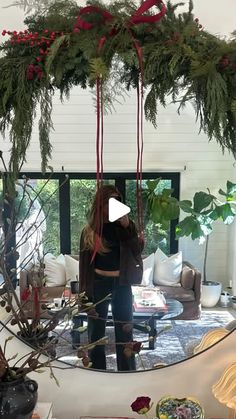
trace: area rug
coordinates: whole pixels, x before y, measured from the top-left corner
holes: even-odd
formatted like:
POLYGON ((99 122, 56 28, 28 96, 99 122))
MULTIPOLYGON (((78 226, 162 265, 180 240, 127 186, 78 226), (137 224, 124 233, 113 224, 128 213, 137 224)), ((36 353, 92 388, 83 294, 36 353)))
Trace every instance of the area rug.
MULTIPOLYGON (((191 321, 183 320, 167 320, 156 323, 157 334, 165 328, 169 329, 164 331, 156 338, 154 350, 148 350, 148 343, 144 343, 140 354, 136 356, 136 369, 141 370, 153 368, 163 364, 172 364, 187 358, 193 354, 193 349, 201 340, 204 334, 213 329, 225 326, 235 318, 226 310, 208 310, 202 312, 200 319, 191 321)), ((57 346, 57 356, 59 356, 61 361, 64 361, 74 365, 79 365, 77 355, 76 357, 77 349, 72 347, 70 329, 68 328, 62 338, 60 338, 57 346)), ((106 346, 107 371, 116 371, 116 362, 115 347, 112 343, 106 346)), ((138 331, 134 331, 134 340, 143 341, 149 337, 142 332, 138 331)), ((106 336, 108 336, 108 342, 114 342, 114 338, 113 327, 106 327, 106 336)), ((86 332, 81 335, 81 343, 86 342, 87 336, 86 332)), ((59 334, 63 324, 60 325, 55 332, 59 334)))

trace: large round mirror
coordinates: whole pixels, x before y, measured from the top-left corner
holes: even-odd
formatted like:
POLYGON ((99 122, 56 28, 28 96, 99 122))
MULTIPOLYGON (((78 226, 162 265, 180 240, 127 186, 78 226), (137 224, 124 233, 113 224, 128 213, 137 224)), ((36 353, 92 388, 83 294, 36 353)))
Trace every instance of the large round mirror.
MULTIPOLYGON (((208 277, 211 282, 221 282, 223 294, 218 296, 218 303, 208 308, 200 308, 201 292, 201 279, 198 272, 203 270, 203 248, 189 239, 181 239, 178 245, 174 238, 175 224, 170 223, 164 231, 157 229, 152 221, 145 219, 146 245, 144 252, 145 276, 146 286, 132 288, 135 309, 133 313, 133 340, 141 344, 131 348, 135 354, 136 370, 144 370, 172 364, 188 358, 205 347, 201 342, 203 336, 210 332, 206 345, 211 344, 235 327, 236 310, 227 293, 232 294, 232 278, 236 277, 234 259, 236 248, 235 237, 232 226, 226 231, 219 226, 214 232, 209 246, 208 265, 208 277), (152 256, 159 246, 165 254, 177 255, 178 250, 182 251, 182 259, 178 285, 168 287, 155 283, 155 290, 150 292, 150 283, 147 278, 152 269, 152 256), (157 311, 148 309, 156 295, 164 297, 164 306, 157 311), (143 311, 137 309, 137 301, 143 303, 143 311)), ((80 234, 86 219, 86 214, 96 187, 95 160, 94 147, 95 117, 91 93, 75 87, 68 102, 61 104, 59 95, 55 95, 53 105, 53 121, 55 130, 51 135, 53 150, 52 166, 55 172, 48 189, 44 189, 45 193, 57 191, 58 185, 63 184, 63 190, 53 195, 51 218, 42 232, 43 238, 47 243, 46 251, 52 251, 58 258, 60 253, 69 253, 67 258, 68 270, 78 269, 71 260, 71 255, 78 254, 80 234), (69 181, 64 185, 64 175, 69 172, 69 181)), ((191 105, 187 105, 181 116, 176 114, 177 106, 170 103, 166 109, 160 106, 157 130, 149 123, 145 123, 145 151, 143 169, 143 183, 161 177, 160 189, 173 188, 177 198, 186 199, 193 196, 196 191, 209 189, 215 194, 235 173, 232 157, 227 154, 222 154, 216 143, 209 143, 205 134, 198 135, 199 126, 195 123, 195 115, 191 105)), ((127 205, 131 206, 135 219, 135 173, 136 97, 131 91, 122 103, 117 104, 115 113, 106 116, 105 125, 106 136, 105 151, 105 170, 104 179, 106 183, 116 185, 121 189, 127 205)), ((60 312, 59 306, 57 326, 49 331, 59 339, 53 349, 52 355, 71 364, 78 364, 78 348, 87 344, 86 315, 74 314, 72 319, 68 320, 66 311, 60 312)), ((207 6, 205 0, 197 0, 195 6, 195 16, 201 16, 202 25, 213 33, 228 35, 234 30, 236 6, 232 4, 230 9, 225 8, 221 11, 225 16, 219 20, 218 11, 207 6)), ((20 13, 10 0, 5 0, 5 7, 0 18, 1 27, 17 27, 20 31, 27 4, 23 1, 17 3, 21 6, 20 13)), ((33 137, 32 146, 23 170, 41 187, 44 179, 40 171, 40 160, 36 143, 33 137)), ((114 331, 114 325, 109 311, 106 332, 106 355, 107 371, 117 371, 114 331)), ((44 309, 52 312, 61 301, 61 292, 57 283, 51 282, 45 295, 50 295, 53 306, 44 309)), ((21 292, 27 285, 27 277, 20 282, 21 292)), ((48 316, 43 321, 46 326, 51 314, 47 312, 48 316)), ((10 142, 6 141, 5 150, 10 149, 10 142)), ((39 2, 32 2, 32 8, 34 3, 39 11, 39 2)), ((69 279, 77 279, 69 274, 69 279)), ((27 239, 25 245, 30 245, 27 239)), ((24 259, 26 255, 19 255, 24 259)), ((225 64, 229 64, 226 58, 225 64)))

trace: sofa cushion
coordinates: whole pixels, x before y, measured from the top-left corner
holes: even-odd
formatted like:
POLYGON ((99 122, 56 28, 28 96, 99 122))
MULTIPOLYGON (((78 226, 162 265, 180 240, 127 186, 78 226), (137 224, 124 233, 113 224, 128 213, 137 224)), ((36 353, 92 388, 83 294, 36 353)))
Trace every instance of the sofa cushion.
POLYGON ((49 253, 45 255, 44 260, 45 267, 44 271, 45 277, 45 286, 50 287, 59 286, 63 286, 66 284, 66 280, 65 263, 64 255, 60 254, 57 258, 53 255, 49 253))
POLYGON ((195 274, 193 269, 188 266, 183 266, 183 268, 181 274, 181 278, 180 280, 182 287, 186 289, 187 290, 192 290, 194 285, 194 276, 195 274))
POLYGON ((153 283, 156 285, 177 286, 181 286, 180 281, 180 277, 182 269, 182 251, 169 257, 158 248, 155 253, 154 268, 154 274, 153 283))
POLYGON ((154 264, 154 253, 153 253, 144 259, 143 260, 143 275, 141 285, 151 287, 149 286, 153 286, 153 282, 154 264))
POLYGON ((43 301, 48 302, 49 300, 53 301, 54 298, 58 298, 62 297, 65 287, 63 286, 55 286, 53 287, 42 287, 41 291, 40 292, 40 296, 42 303, 43 301))
POLYGON ((69 283, 70 281, 74 281, 78 279, 76 278, 79 277, 79 261, 77 260, 73 257, 69 255, 65 254, 65 266, 66 278, 66 282, 69 283))
POLYGON ((159 286, 158 288, 163 292, 166 298, 173 298, 178 300, 182 302, 191 302, 195 301, 195 297, 194 292, 193 290, 187 290, 184 288, 180 286, 181 287, 167 286, 159 286))

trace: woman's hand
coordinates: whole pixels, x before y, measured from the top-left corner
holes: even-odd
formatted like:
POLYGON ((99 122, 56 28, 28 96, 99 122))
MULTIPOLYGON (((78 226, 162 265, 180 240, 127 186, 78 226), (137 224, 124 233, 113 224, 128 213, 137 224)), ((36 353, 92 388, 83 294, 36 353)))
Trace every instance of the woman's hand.
POLYGON ((129 219, 128 215, 126 215, 122 217, 118 220, 121 226, 125 228, 127 228, 129 225, 129 219))

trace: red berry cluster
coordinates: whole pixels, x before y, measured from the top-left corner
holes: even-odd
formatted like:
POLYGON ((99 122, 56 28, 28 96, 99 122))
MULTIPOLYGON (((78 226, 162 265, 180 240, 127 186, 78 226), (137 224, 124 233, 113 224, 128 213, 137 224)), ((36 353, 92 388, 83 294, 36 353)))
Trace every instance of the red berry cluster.
POLYGON ((224 55, 219 62, 220 67, 223 68, 230 68, 236 70, 236 64, 231 62, 231 61, 228 55, 224 55))
POLYGON ((43 76, 43 69, 39 65, 29 64, 27 68, 26 75, 27 79, 29 80, 33 80, 35 76, 36 76, 38 80, 41 80, 43 76))
POLYGON ((41 79, 43 75, 43 69, 39 65, 44 59, 48 54, 51 44, 53 43, 57 36, 61 36, 64 35, 64 32, 56 31, 50 31, 49 29, 45 29, 42 33, 36 32, 32 33, 27 30, 17 32, 16 30, 12 31, 6 30, 4 29, 2 32, 2 36, 8 35, 11 37, 10 42, 13 45, 21 45, 26 47, 35 48, 35 62, 29 65, 27 69, 26 75, 28 80, 33 80, 35 76, 37 79, 41 79))

